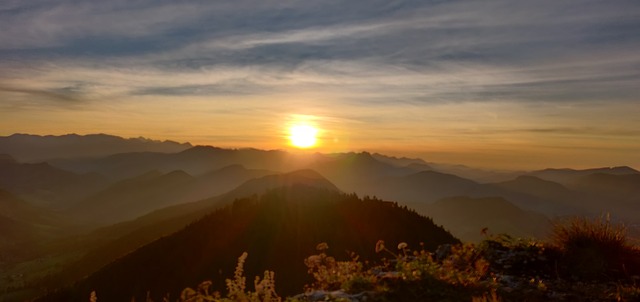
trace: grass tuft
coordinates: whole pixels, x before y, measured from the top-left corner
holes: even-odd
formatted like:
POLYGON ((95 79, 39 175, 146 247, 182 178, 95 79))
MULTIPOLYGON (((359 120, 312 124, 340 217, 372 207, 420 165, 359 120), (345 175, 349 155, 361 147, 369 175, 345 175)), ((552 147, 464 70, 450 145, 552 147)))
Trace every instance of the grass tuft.
POLYGON ((617 278, 640 274, 640 251, 628 241, 627 232, 624 225, 611 222, 610 216, 593 219, 585 218, 573 218, 566 222, 554 226, 552 241, 556 248, 560 250, 564 257, 563 262, 568 270, 577 278, 595 280, 605 278, 617 278))

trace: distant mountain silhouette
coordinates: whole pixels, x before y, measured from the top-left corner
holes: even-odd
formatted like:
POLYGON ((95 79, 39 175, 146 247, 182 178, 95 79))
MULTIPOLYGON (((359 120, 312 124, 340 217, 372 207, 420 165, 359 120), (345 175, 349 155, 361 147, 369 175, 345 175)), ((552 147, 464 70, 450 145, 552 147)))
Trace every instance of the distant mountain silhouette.
POLYGON ((348 259, 348 251, 352 251, 369 260, 381 259, 374 251, 376 240, 383 239, 392 247, 402 240, 417 248, 422 241, 431 251, 440 244, 458 242, 455 238, 428 219, 394 204, 375 200, 362 200, 353 195, 347 195, 331 190, 303 185, 295 185, 271 190, 260 196, 236 200, 232 205, 208 215, 178 232, 149 244, 114 262, 80 282, 71 289, 46 297, 41 301, 85 301, 92 290, 96 291, 101 299, 108 301, 127 301, 134 295, 137 300, 142 300, 150 290, 153 299, 158 299, 168 292, 175 298, 181 289, 207 279, 213 280, 214 289, 224 289, 223 279, 232 276, 237 257, 245 250, 249 254, 244 270, 248 280, 268 269, 276 271, 277 289, 282 296, 302 292, 304 284, 311 282, 302 259, 315 253, 316 243, 327 242, 330 248, 329 252, 341 259, 348 259))
POLYGON ((421 165, 424 170, 428 170, 430 167, 424 160, 417 158, 397 157, 389 156, 377 153, 372 153, 372 157, 381 162, 394 165, 400 167, 406 167, 414 165, 421 165))
POLYGON ((640 174, 619 174, 619 175, 600 173, 596 173, 582 177, 575 181, 572 187, 588 195, 588 202, 585 206, 590 208, 594 212, 601 214, 610 214, 615 220, 619 219, 630 225, 640 225, 640 174))
POLYGON ((555 207, 543 212, 551 216, 574 215, 581 215, 592 214, 585 205, 587 196, 582 192, 570 189, 558 183, 528 175, 522 175, 512 180, 493 184, 492 185, 505 190, 529 195, 543 200, 552 202, 555 207))
POLYGON ((184 222, 188 222, 201 217, 207 213, 228 204, 235 199, 263 193, 268 190, 284 186, 301 185, 311 186, 328 190, 339 191, 338 188, 325 178, 316 172, 311 170, 300 170, 288 173, 271 175, 249 180, 236 188, 224 194, 210 198, 192 202, 162 208, 140 217, 134 220, 116 225, 112 228, 108 228, 108 233, 119 233, 114 229, 122 229, 131 230, 164 222, 176 220, 184 222))
POLYGON ((235 189, 222 195, 197 201, 167 207, 157 210, 133 220, 98 229, 83 237, 77 238, 72 241, 71 248, 88 251, 89 252, 78 261, 70 265, 59 275, 53 276, 50 280, 45 280, 46 284, 60 285, 60 282, 70 282, 94 271, 114 260, 132 251, 161 237, 166 236, 183 228, 190 223, 201 218, 209 213, 232 203, 235 199, 256 196, 274 188, 301 185, 338 192, 338 188, 315 171, 309 170, 301 170, 288 173, 265 176, 247 181, 235 189))
POLYGON ((382 162, 377 160, 368 152, 361 153, 353 153, 331 154, 318 159, 317 161, 309 166, 313 170, 317 171, 326 177, 334 183, 341 189, 347 192, 356 192, 363 195, 372 193, 367 191, 372 183, 387 177, 408 175, 416 172, 408 168, 396 166, 392 164, 382 162))
POLYGON ((423 171, 409 175, 398 177, 381 179, 369 188, 368 192, 382 198, 396 200, 408 203, 430 203, 445 197, 454 196, 465 195, 471 191, 477 189, 482 186, 470 180, 453 175, 430 171, 423 171))
POLYGON ((637 200, 640 196, 640 174, 617 174, 595 173, 580 178, 574 183, 573 187, 577 188, 590 194, 596 194, 606 198, 612 198, 623 200, 637 200))
POLYGON ((632 168, 625 166, 621 166, 617 167, 609 167, 578 170, 572 169, 546 169, 532 172, 528 174, 539 178, 556 182, 565 185, 571 185, 581 177, 582 177, 598 173, 614 175, 640 174, 640 172, 632 168))
POLYGON ((84 135, 70 134, 58 136, 49 135, 45 136, 24 134, 16 134, 5 137, 0 136, 0 153, 8 153, 22 162, 38 162, 56 158, 87 157, 100 157, 120 153, 149 151, 170 153, 182 151, 192 146, 188 143, 182 144, 170 141, 159 141, 142 138, 133 138, 125 139, 117 136, 102 134, 94 134, 84 135))
POLYGON ((102 191, 90 196, 72 207, 70 210, 75 219, 85 224, 100 225, 109 225, 114 223, 133 219, 157 209, 183 202, 197 200, 183 200, 195 186, 196 179, 183 171, 175 171, 164 174, 156 171, 152 171, 136 177, 119 182, 102 191))
POLYGON ((494 184, 497 186, 519 192, 525 193, 546 198, 552 200, 571 199, 575 197, 575 193, 564 186, 558 183, 542 179, 534 176, 522 175, 512 180, 494 184))
POLYGON ((5 155, 0 160, 0 187, 30 202, 55 208, 59 208, 64 207, 85 196, 105 187, 108 183, 104 178, 96 174, 86 174, 82 175, 59 169, 52 166, 46 163, 18 163, 10 157, 5 155))
POLYGON ((156 171, 151 171, 139 176, 127 179, 119 182, 102 191, 87 198, 73 207, 71 211, 78 221, 95 225, 106 225, 133 219, 159 209, 174 205, 197 201, 228 192, 248 180, 274 173, 266 170, 249 170, 237 164, 207 173, 198 177, 194 177, 181 170, 164 173, 156 171))
POLYGON ((154 170, 166 173, 175 170, 181 170, 191 175, 196 176, 232 165, 240 165, 252 169, 279 171, 289 171, 295 161, 290 154, 283 151, 267 151, 252 149, 225 149, 208 146, 196 146, 177 153, 140 152, 117 154, 101 158, 81 158, 49 161, 52 165, 79 173, 96 172, 113 179, 120 180, 136 176, 154 170))
MULTIPOLYGON (((76 280, 163 237, 168 237, 212 212, 232 204, 234 200, 244 200, 251 205, 257 204, 260 195, 270 190, 300 185, 316 188, 305 192, 327 191, 329 195, 353 197, 342 192, 391 200, 415 210, 422 215, 435 217, 436 221, 466 240, 478 240, 482 227, 488 227, 490 233, 506 232, 514 236, 544 236, 548 227, 548 220, 566 216, 595 216, 610 214, 612 220, 623 222, 637 235, 640 228, 640 172, 629 167, 609 167, 580 170, 568 169, 549 169, 527 172, 480 169, 460 165, 436 163, 418 159, 363 152, 335 153, 329 154, 250 149, 230 149, 155 141, 142 138, 128 139, 103 134, 89 135, 40 136, 16 134, 9 137, 0 137, 0 265, 6 262, 0 269, 22 274, 21 268, 29 268, 30 273, 56 270, 48 261, 53 258, 62 268, 60 272, 33 284, 33 288, 49 288, 76 280)), ((239 254, 229 255, 227 260, 233 263, 239 254)), ((304 247, 313 252, 314 242, 304 247)))
POLYGON ((478 242, 486 238, 480 231, 486 227, 493 234, 509 234, 514 237, 531 238, 546 238, 551 227, 550 220, 542 214, 523 210, 501 197, 472 198, 468 197, 449 197, 428 205, 424 205, 421 211, 432 217, 435 223, 442 224, 455 236, 464 241, 478 242))
POLYGON ((433 171, 442 173, 455 175, 464 178, 472 180, 479 183, 485 183, 505 181, 525 173, 526 172, 518 171, 495 170, 474 168, 463 165, 427 162, 426 164, 418 163, 413 163, 406 167, 412 168, 417 171, 433 171))
MULTIPOLYGON (((568 202, 563 200, 547 199, 545 195, 537 194, 542 186, 549 186, 558 189, 553 183, 540 180, 536 182, 526 178, 519 178, 513 181, 502 184, 482 184, 453 175, 432 171, 423 171, 409 175, 397 177, 388 177, 369 184, 369 186, 363 190, 372 195, 386 199, 395 200, 402 204, 415 209, 421 214, 429 217, 430 213, 425 211, 427 205, 444 198, 464 196, 471 198, 504 198, 514 205, 524 210, 538 213, 554 217, 576 212, 575 204, 572 200, 568 202)), ((510 218, 495 216, 496 222, 500 224, 499 220, 506 220, 510 218)), ((448 221, 440 221, 446 227, 450 226, 448 221)), ((579 194, 569 194, 568 197, 575 197, 579 194)))
POLYGON ((237 164, 233 164, 219 169, 214 170, 198 176, 196 176, 198 185, 195 187, 196 192, 194 192, 200 199, 217 195, 228 192, 236 188, 240 185, 249 180, 262 177, 269 175, 277 174, 277 172, 263 169, 248 169, 241 165, 237 164))

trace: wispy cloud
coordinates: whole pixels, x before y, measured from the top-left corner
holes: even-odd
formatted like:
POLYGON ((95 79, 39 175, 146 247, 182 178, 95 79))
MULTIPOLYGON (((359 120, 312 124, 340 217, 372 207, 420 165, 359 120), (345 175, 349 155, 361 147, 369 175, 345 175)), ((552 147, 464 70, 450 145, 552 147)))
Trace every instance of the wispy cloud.
MULTIPOLYGON (((129 110, 155 110, 156 115, 171 115, 168 103, 201 106, 221 119, 259 108, 261 114, 276 116, 287 110, 335 118, 354 127, 378 120, 377 131, 389 140, 402 129, 438 128, 441 133, 465 135, 464 130, 475 128, 494 138, 501 131, 515 131, 540 136, 555 134, 578 135, 583 128, 600 137, 611 135, 603 125, 583 126, 599 117, 592 112, 602 110, 625 115, 625 121, 616 122, 617 133, 640 125, 640 121, 631 117, 636 112, 640 79, 640 2, 634 1, 549 1, 516 2, 504 0, 478 1, 287 1, 258 1, 240 0, 231 2, 199 1, 106 1, 39 0, 33 1, 3 1, 0 5, 0 111, 25 114, 56 106, 91 111, 129 110), (504 123, 498 125, 489 115, 497 115, 504 123), (571 110, 558 110, 558 106, 572 106, 571 110), (487 115, 473 115, 487 110, 487 115), (424 121, 440 121, 442 125, 424 121), (540 127, 539 122, 551 123, 540 127)), ((360 129, 362 138, 376 131, 360 129)))

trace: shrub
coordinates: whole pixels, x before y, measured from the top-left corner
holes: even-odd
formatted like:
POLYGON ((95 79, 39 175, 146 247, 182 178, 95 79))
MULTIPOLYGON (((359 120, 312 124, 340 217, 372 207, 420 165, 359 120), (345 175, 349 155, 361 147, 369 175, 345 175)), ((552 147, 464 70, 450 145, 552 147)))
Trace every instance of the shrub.
POLYGON ((308 273, 314 277, 315 281, 313 285, 307 287, 308 289, 323 290, 331 291, 341 289, 347 292, 359 292, 373 289, 377 280, 375 275, 370 271, 364 269, 363 263, 359 261, 359 257, 353 253, 350 261, 337 261, 332 257, 327 255, 325 252, 328 248, 327 243, 319 243, 316 248, 320 254, 310 256, 303 261, 308 268, 308 273))
POLYGON ((612 223, 608 216, 594 219, 582 218, 573 218, 566 222, 554 226, 552 241, 561 252, 563 256, 563 262, 569 274, 575 278, 595 280, 625 277, 640 274, 640 251, 628 241, 625 227, 621 224, 612 223))
POLYGON ((220 298, 220 294, 216 292, 210 294, 209 289, 212 283, 211 281, 204 281, 195 290, 191 288, 185 288, 180 295, 180 302, 202 302, 206 301, 219 302, 237 301, 246 302, 280 302, 281 298, 275 293, 275 285, 274 272, 266 271, 262 280, 257 275, 254 282, 255 292, 246 291, 246 279, 243 266, 248 254, 245 252, 240 256, 235 270, 233 279, 226 279, 226 283, 228 291, 227 298, 220 298))

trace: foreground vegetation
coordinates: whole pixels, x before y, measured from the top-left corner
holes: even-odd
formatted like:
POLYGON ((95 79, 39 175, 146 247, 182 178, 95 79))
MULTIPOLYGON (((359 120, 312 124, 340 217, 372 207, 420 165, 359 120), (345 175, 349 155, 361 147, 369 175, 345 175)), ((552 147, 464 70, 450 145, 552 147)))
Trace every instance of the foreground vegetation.
MULTIPOLYGON (((488 237, 479 244, 464 244, 442 245, 433 253, 425 251, 422 247, 411 247, 403 242, 390 247, 380 240, 374 250, 381 255, 380 263, 373 264, 360 261, 357 255, 350 255, 351 259, 340 261, 330 255, 328 246, 325 242, 317 245, 318 254, 307 257, 304 262, 315 281, 306 287, 305 293, 285 298, 279 297, 276 292, 275 273, 267 270, 262 278, 256 277, 253 283, 253 290, 249 290, 243 271, 247 253, 240 256, 233 278, 226 280, 227 293, 224 297, 218 292, 210 292, 211 281, 203 282, 195 288, 185 288, 177 301, 186 302, 217 301, 249 301, 254 302, 293 301, 515 301, 640 301, 640 249, 629 241, 622 226, 613 224, 607 219, 574 219, 556 226, 552 241, 548 242, 514 239, 504 235, 488 237)), ((91 301, 97 300, 95 291, 91 297, 91 301)))

